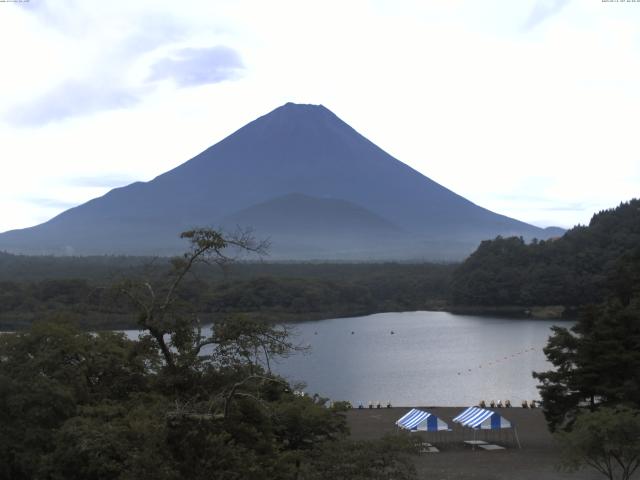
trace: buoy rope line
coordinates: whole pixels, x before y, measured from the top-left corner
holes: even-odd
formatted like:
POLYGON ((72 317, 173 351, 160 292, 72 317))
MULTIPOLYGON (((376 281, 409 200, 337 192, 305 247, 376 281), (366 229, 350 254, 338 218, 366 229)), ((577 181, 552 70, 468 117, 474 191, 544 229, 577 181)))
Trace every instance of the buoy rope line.
POLYGON ((512 359, 516 358, 520 355, 536 352, 540 350, 534 347, 531 347, 524 350, 510 354, 482 364, 479 364, 477 367, 469 368, 457 371, 457 375, 462 375, 471 373, 477 370, 477 369, 493 367, 502 363, 505 363, 512 359))

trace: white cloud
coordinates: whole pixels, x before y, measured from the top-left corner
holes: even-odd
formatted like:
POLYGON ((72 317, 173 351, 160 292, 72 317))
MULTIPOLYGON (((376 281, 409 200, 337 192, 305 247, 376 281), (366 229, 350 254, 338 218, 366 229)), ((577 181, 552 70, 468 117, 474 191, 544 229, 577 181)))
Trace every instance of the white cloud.
POLYGON ((242 62, 237 52, 228 47, 218 45, 213 47, 203 48, 184 48, 177 51, 170 57, 161 59, 152 65, 151 80, 173 79, 180 86, 193 86, 217 83, 226 80, 237 78, 243 66, 242 62))
POLYGON ((19 126, 37 126, 79 115, 85 115, 106 110, 131 107, 139 101, 139 94, 135 89, 112 83, 104 79, 100 81, 68 81, 54 88, 43 95, 24 103, 17 104, 9 110, 6 117, 10 123, 19 126))
POLYGON ((11 101, 0 103, 0 112, 7 122, 22 126, 35 126, 107 110, 132 107, 156 87, 149 79, 173 78, 179 86, 213 83, 236 78, 242 66, 239 55, 232 48, 213 43, 218 35, 211 24, 202 35, 203 25, 195 29, 186 20, 172 15, 165 5, 149 2, 46 2, 10 9, 12 18, 0 20, 0 27, 5 27, 3 39, 7 45, 22 37, 30 54, 26 59, 24 49, 11 49, 3 87, 13 92, 11 101), (181 41, 198 43, 195 48, 179 48, 181 41))
POLYGON ((537 0, 534 5, 525 23, 525 29, 530 29, 540 24, 550 17, 558 13, 568 4, 570 0, 537 0))

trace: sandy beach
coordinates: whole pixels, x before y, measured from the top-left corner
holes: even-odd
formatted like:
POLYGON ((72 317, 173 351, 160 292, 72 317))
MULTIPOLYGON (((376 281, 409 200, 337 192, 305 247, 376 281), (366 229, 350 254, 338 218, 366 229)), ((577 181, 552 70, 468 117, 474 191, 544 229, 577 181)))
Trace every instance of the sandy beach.
MULTIPOLYGON (((431 412, 449 424, 453 431, 445 433, 416 433, 439 449, 441 453, 421 454, 415 458, 415 464, 419 474, 419 478, 444 480, 453 479, 496 480, 508 479, 531 480, 563 480, 576 479, 587 480, 603 478, 597 471, 588 469, 574 473, 560 472, 557 468, 559 461, 558 448, 547 428, 541 409, 505 408, 496 410, 515 425, 522 448, 518 448, 511 431, 507 430, 500 433, 492 432, 478 432, 475 437, 507 448, 503 450, 489 451, 478 449, 474 450, 462 442, 473 439, 473 432, 458 427, 450 421, 466 407, 415 407, 431 412)), ((386 434, 396 432, 395 421, 410 410, 409 406, 377 409, 353 409, 346 414, 353 439, 376 439, 386 434)))

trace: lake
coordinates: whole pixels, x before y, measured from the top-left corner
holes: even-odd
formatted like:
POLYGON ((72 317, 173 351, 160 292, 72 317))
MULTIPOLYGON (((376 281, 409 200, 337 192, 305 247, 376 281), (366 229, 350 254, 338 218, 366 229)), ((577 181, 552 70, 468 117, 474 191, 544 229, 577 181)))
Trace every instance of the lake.
MULTIPOLYGON (((486 316, 456 315, 444 312, 420 312, 383 313, 359 317, 332 319, 290 324, 296 344, 310 347, 306 351, 272 363, 272 369, 293 383, 305 382, 304 391, 309 394, 317 393, 333 400, 349 400, 355 405, 390 401, 393 406, 464 406, 477 404, 481 400, 510 400, 514 406, 519 406, 522 400, 540 399, 531 372, 551 369, 541 349, 546 345, 552 325, 572 326, 573 322, 499 318, 486 316)), ((128 336, 136 338, 139 331, 126 331, 128 336)))
POLYGON ((310 346, 309 352, 281 360, 272 368, 292 382, 303 381, 307 384, 305 391, 310 394, 316 393, 334 400, 350 400, 353 404, 373 402, 391 402, 394 406, 460 406, 476 404, 481 400, 510 399, 513 405, 520 405, 522 400, 540 399, 531 372, 551 369, 542 351, 551 332, 550 327, 555 324, 570 326, 570 322, 454 315, 446 312, 407 312, 403 313, 383 313, 360 317, 323 320, 289 325, 295 330, 297 343, 310 346))

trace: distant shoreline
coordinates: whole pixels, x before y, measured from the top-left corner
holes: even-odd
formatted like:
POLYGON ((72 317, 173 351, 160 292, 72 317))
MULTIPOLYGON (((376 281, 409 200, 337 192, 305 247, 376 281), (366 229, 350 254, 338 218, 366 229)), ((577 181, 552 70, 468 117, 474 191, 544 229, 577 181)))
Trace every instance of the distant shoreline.
MULTIPOLYGON (((385 310, 338 312, 308 312, 304 313, 251 311, 252 312, 234 312, 214 314, 201 314, 202 324, 212 324, 216 318, 227 315, 243 315, 250 318, 261 319, 273 324, 284 323, 291 324, 345 318, 360 317, 384 313, 407 313, 419 311, 450 313, 454 315, 491 316, 510 318, 515 320, 522 319, 529 319, 571 321, 577 318, 579 309, 559 306, 540 306, 534 307, 512 306, 455 306, 439 304, 420 309, 383 311, 385 310)), ((129 316, 132 320, 136 315, 114 314, 110 315, 97 314, 100 318, 88 325, 83 325, 79 314, 75 313, 70 317, 79 323, 80 327, 84 329, 99 331, 106 330, 133 330, 139 328, 135 321, 129 322, 129 316)), ((32 322, 27 318, 0 318, 0 330, 4 332, 11 332, 22 331, 28 328, 32 322)))
POLYGON ((537 306, 486 306, 460 305, 458 306, 449 306, 443 310, 453 314, 468 315, 476 315, 480 316, 493 315, 497 316, 545 320, 572 320, 578 317, 579 307, 567 307, 559 305, 537 306))

